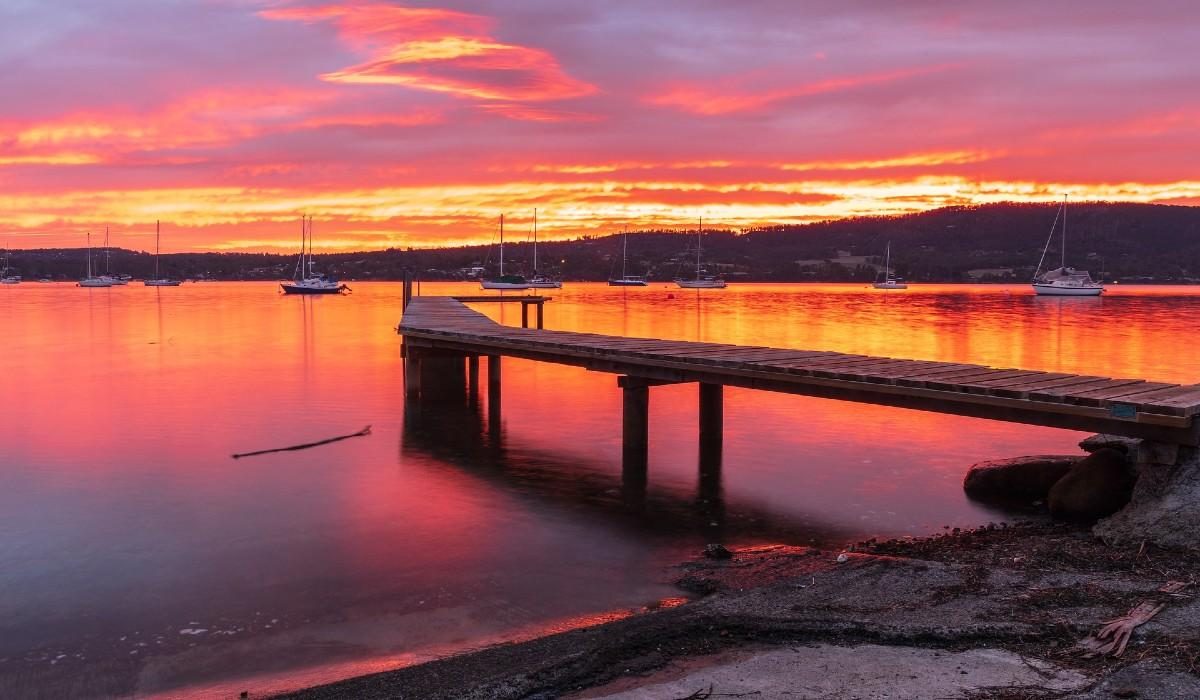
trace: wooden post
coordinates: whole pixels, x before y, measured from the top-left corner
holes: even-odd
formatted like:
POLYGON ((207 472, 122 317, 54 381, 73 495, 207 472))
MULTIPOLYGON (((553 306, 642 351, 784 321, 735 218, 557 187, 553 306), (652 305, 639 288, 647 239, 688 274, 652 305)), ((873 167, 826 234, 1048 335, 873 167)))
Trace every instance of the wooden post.
POLYGON ((410 271, 406 270, 404 274, 402 292, 402 310, 405 310, 411 301, 412 295, 412 274, 410 271))
POLYGON ((494 434, 499 432, 501 417, 501 357, 497 355, 489 355, 487 364, 488 376, 488 415, 489 431, 494 434))
POLYGON ((478 355, 468 355, 468 390, 473 400, 477 400, 479 385, 480 364, 478 355))
MULTIPOLYGON (((641 480, 644 484, 648 461, 648 431, 649 387, 644 382, 626 381, 621 384, 623 392, 623 425, 622 438, 623 442, 622 457, 623 474, 626 479, 637 480, 637 476, 641 474, 641 480)), ((621 377, 625 381, 631 378, 621 377)))
POLYGON ((420 394, 421 384, 421 364, 420 355, 409 348, 404 359, 404 390, 406 397, 415 397, 420 394))
POLYGON ((539 330, 543 329, 543 313, 544 301, 538 301, 536 309, 536 326, 539 330))
POLYGON ((528 328, 528 303, 522 300, 521 305, 521 324, 522 328, 528 328))
POLYGON ((720 451, 723 443, 723 385, 717 384, 699 383, 699 434, 701 451, 720 451))

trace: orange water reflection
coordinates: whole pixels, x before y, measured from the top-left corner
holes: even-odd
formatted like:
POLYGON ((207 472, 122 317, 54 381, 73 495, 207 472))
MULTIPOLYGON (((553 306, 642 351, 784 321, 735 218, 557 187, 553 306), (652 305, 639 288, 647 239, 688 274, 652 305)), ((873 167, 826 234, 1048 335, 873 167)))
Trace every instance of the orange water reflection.
MULTIPOLYGON (((522 630, 644 605, 674 595, 669 566, 707 541, 835 543, 866 535, 919 533, 1002 518, 964 500, 959 483, 972 461, 1026 453, 1074 450, 1075 433, 881 407, 729 389, 723 467, 719 478, 700 478, 695 386, 653 388, 649 485, 632 508, 620 469, 620 399, 613 376, 549 364, 505 360, 503 431, 489 431, 485 408, 458 397, 405 414, 397 325, 400 285, 353 282, 354 295, 327 299, 284 298, 271 283, 201 283, 163 289, 133 287, 101 290, 28 283, 0 289, 4 402, 0 414, 0 647, 0 695, 24 694, 87 676, 96 695, 115 687, 152 693, 239 677, 310 678, 303 668, 357 668, 356 663, 417 658, 433 649, 460 648, 522 630), (357 430, 373 424, 373 435, 313 450, 232 461, 230 453, 304 442, 357 430), (134 664, 121 676, 96 670, 118 658, 134 664)), ((721 292, 568 284, 546 308, 547 328, 816 349, 1190 382, 1200 375, 1200 361, 1181 340, 1200 318, 1200 295, 1191 289, 1117 288, 1103 299, 1039 300, 1020 287, 916 287, 898 295, 851 286, 735 285, 721 292)), ((423 283, 423 293, 479 293, 472 285, 423 283)), ((504 323, 519 324, 518 307, 479 306, 504 323)))

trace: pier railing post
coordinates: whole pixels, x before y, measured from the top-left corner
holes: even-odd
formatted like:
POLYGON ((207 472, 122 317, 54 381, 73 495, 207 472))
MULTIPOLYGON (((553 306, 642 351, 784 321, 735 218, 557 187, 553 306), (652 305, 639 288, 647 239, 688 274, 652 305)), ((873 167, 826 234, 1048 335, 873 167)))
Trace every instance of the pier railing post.
POLYGON ((537 302, 536 307, 536 326, 539 330, 543 329, 543 322, 544 300, 537 302))
POLYGON ((522 328, 528 328, 528 303, 522 300, 521 305, 521 324, 522 328))

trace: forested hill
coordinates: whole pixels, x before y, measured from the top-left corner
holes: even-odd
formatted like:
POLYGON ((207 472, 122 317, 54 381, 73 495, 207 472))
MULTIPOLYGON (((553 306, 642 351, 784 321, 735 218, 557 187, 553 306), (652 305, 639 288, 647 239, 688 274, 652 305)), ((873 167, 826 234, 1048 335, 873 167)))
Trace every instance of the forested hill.
MULTIPOLYGON (((718 229, 705 232, 702 249, 705 266, 735 281, 857 281, 873 279, 890 240, 893 268, 911 281, 1027 281, 1040 260, 1058 205, 1006 204, 954 207, 898 217, 871 217, 754 229, 739 233, 718 229)), ((1123 281, 1200 282, 1200 207, 1115 203, 1072 204, 1067 211, 1067 264, 1123 281)), ((408 269, 427 279, 461 278, 475 265, 494 275, 497 259, 494 249, 484 246, 458 248, 381 251, 317 255, 317 268, 347 279, 400 279, 408 269)), ((277 279, 291 277, 296 256, 240 253, 184 253, 162 256, 163 273, 174 277, 220 279, 277 279)), ((571 280, 601 280, 620 272, 621 236, 597 235, 570 241, 540 243, 538 252, 545 272, 571 280)), ((627 272, 648 275, 654 280, 667 280, 695 269, 695 231, 631 231, 627 272)), ((77 279, 84 273, 85 250, 12 250, 11 267, 26 278, 77 279)), ((142 278, 153 273, 153 259, 150 254, 113 249, 112 270, 142 278)), ((506 271, 530 272, 531 248, 527 242, 505 246, 506 271)), ((1052 266, 1059 264, 1061 240, 1061 221, 1046 261, 1052 266)))

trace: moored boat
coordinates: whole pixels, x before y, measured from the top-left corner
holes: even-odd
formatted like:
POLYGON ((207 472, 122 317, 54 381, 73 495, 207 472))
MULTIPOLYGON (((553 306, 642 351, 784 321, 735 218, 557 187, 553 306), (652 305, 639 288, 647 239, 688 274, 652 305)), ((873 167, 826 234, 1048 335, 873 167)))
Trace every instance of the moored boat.
POLYGON ((890 240, 886 246, 884 272, 882 280, 878 279, 872 284, 873 288, 884 290, 898 290, 907 289, 907 284, 901 279, 896 277, 890 266, 890 240))
POLYGON ((302 243, 299 257, 292 282, 280 283, 282 291, 286 294, 311 295, 325 295, 338 294, 344 291, 351 291, 347 285, 339 283, 337 279, 330 275, 315 273, 312 268, 316 263, 311 259, 312 233, 312 222, 311 217, 302 217, 302 243))
POLYGON ((102 276, 98 277, 93 275, 91 254, 90 237, 90 231, 87 235, 87 270, 86 277, 78 282, 77 286, 82 287, 105 288, 114 286, 111 280, 102 276))
POLYGON ((701 216, 697 237, 697 250, 695 276, 693 279, 676 278, 674 281, 678 287, 686 289, 722 289, 726 287, 725 281, 717 276, 709 274, 702 267, 702 254, 701 245, 703 233, 703 220, 701 216))
POLYGON ((154 278, 142 280, 145 286, 164 287, 170 287, 179 286, 183 280, 178 280, 160 277, 159 267, 160 251, 160 222, 156 220, 156 245, 154 278))
POLYGON ((1064 194, 1063 201, 1056 215, 1032 284, 1035 293, 1040 296, 1100 296, 1104 290, 1104 283, 1093 280, 1089 272, 1066 266, 1066 212, 1067 198, 1064 194), (1062 255, 1060 267, 1041 274, 1041 269, 1055 232, 1059 218, 1062 218, 1062 255))
POLYGON ((626 273, 627 259, 627 245, 628 227, 626 227, 623 233, 622 242, 622 275, 618 278, 610 278, 608 281, 609 286, 622 286, 626 287, 639 286, 647 286, 648 282, 644 276, 634 275, 630 275, 626 273))
POLYGON ((480 280, 481 288, 487 290, 525 290, 531 287, 529 281, 522 275, 504 274, 504 216, 501 214, 499 225, 499 275, 494 279, 480 280))

